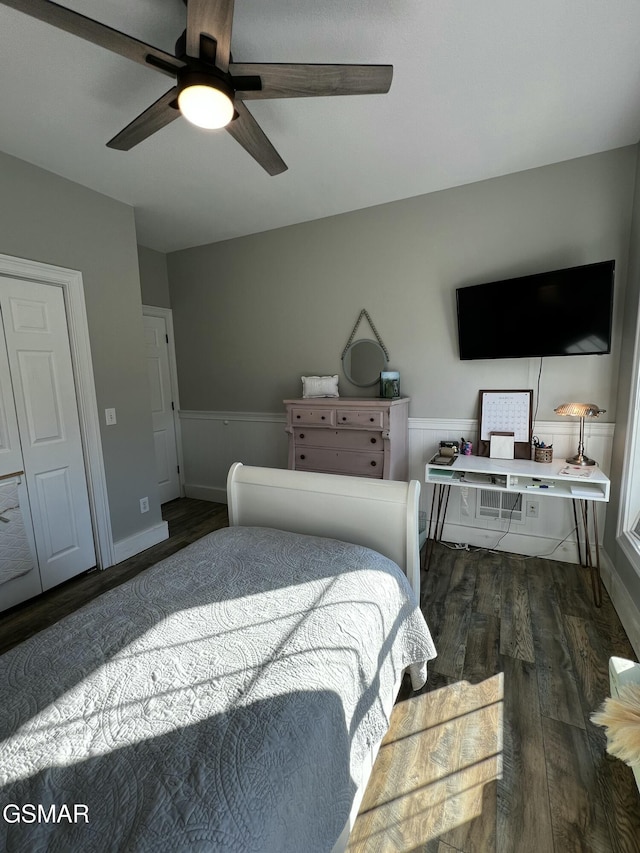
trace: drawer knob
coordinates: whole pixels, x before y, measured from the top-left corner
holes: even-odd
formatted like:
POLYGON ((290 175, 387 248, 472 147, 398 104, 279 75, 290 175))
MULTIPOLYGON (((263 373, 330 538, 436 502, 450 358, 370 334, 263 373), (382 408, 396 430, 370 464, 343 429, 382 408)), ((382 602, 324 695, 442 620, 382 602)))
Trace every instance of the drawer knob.
POLYGON ((321 420, 325 420, 325 416, 323 414, 321 417, 321 420))
POLYGON ((342 418, 343 421, 346 421, 347 419, 347 417, 343 415, 342 418))
POLYGON ((301 460, 304 460, 306 458, 305 455, 306 454, 301 454, 300 457, 301 460))
POLYGON ((305 436, 304 433, 300 433, 299 436, 300 439, 304 439, 305 436))
POLYGON ((376 461, 371 461, 371 463, 370 463, 372 467, 376 467, 377 464, 376 461))
POLYGON ((374 417, 370 417, 370 422, 374 422, 375 418, 374 420, 374 417))
POLYGON ((373 436, 370 440, 370 441, 372 444, 376 444, 377 443, 377 439, 374 437, 373 436))
POLYGON ((301 417, 300 413, 299 415, 298 413, 296 416, 297 419, 300 419, 301 417))

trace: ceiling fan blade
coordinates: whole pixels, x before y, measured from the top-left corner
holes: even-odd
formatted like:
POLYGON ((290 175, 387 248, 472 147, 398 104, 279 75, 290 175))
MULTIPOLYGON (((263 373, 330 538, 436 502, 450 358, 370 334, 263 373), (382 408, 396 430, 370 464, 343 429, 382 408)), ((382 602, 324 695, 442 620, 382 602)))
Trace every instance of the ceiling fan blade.
POLYGON ((173 76, 177 70, 186 64, 172 55, 135 39, 110 27, 48 0, 0 0, 0 4, 12 8, 132 60, 173 76))
POLYGON ((173 87, 107 143, 107 147, 119 150, 127 151, 170 123, 181 115, 177 105, 177 88, 173 87))
POLYGON ((225 128, 235 140, 272 176, 279 174, 287 170, 287 166, 266 136, 255 119, 246 107, 240 100, 236 99, 235 106, 238 117, 225 128))
POLYGON ((286 64, 278 63, 231 63, 228 68, 234 80, 237 96, 247 100, 254 99, 345 95, 383 94, 389 91, 393 74, 393 65, 286 64), (247 80, 247 89, 243 90, 243 77, 261 79, 261 88, 254 89, 252 80, 247 80))
POLYGON ((188 0, 187 9, 186 52, 188 56, 214 62, 224 73, 228 70, 234 6, 234 0, 188 0), (206 43, 207 39, 216 41, 215 54, 210 56, 206 43), (201 36, 205 36, 204 45, 201 40, 201 36))

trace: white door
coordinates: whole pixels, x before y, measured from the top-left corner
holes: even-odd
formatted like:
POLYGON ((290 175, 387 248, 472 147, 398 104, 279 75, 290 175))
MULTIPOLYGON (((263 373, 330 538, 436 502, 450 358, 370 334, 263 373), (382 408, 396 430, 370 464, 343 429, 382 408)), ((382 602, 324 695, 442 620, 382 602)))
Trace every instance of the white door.
POLYGON ((96 561, 75 389, 62 288, 6 278, 0 278, 0 304, 26 481, 42 587, 46 590, 94 566, 96 561))
POLYGON ((143 318, 147 366, 151 400, 158 491, 161 504, 180 496, 180 489, 177 448, 171 380, 169 365, 169 352, 166 320, 162 317, 145 314, 143 318))

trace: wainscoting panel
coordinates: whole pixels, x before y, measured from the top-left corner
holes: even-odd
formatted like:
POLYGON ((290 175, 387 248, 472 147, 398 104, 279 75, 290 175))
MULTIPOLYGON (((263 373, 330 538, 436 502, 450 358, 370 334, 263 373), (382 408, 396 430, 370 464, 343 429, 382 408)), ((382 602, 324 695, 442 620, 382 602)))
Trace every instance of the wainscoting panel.
MULTIPOLYGON (((183 444, 185 493, 190 497, 226 502, 226 476, 232 463, 238 461, 247 464, 283 468, 287 467, 287 442, 284 413, 181 411, 180 418, 183 444)), ((480 490, 453 488, 451 494, 443 537, 445 541, 491 548, 500 543, 500 549, 533 556, 552 555, 554 559, 576 562, 577 553, 571 502, 547 496, 538 499, 538 517, 506 518, 493 518, 479 512, 480 490)), ((436 451, 441 440, 470 440, 477 448, 477 422, 472 419, 447 419, 409 418, 409 475, 421 482, 421 508, 430 516, 433 487, 424 485, 425 465, 436 451)), ((579 420, 568 418, 560 421, 536 422, 535 434, 548 445, 553 445, 555 459, 571 456, 577 451, 579 420)), ((585 443, 587 454, 597 460, 605 473, 609 471, 614 424, 595 421, 585 425, 585 443)), ((599 530, 603 533, 606 508, 599 506, 599 530)))
POLYGON ((185 495, 189 497, 226 503, 226 480, 229 469, 234 462, 266 467, 287 468, 288 448, 284 414, 235 412, 180 411, 180 419, 183 450, 185 495))

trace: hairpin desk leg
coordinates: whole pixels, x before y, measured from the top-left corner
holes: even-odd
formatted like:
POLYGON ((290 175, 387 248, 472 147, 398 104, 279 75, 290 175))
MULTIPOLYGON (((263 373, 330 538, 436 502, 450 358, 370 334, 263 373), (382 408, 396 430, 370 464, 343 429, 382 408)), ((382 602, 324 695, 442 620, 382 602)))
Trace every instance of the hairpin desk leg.
MULTIPOLYGON (((584 539, 585 561, 580 560, 580 564, 590 570, 592 589, 595 607, 602 607, 602 590, 600 568, 599 539, 597 521, 597 514, 594 502, 582 499, 579 503, 584 539), (594 565, 589 530, 589 507, 590 503, 593 522, 593 534, 596 560, 594 565)), ((577 529, 578 549, 580 558, 580 531, 577 529)), ((575 514, 577 501, 573 499, 575 514)))
POLYGON ((578 561, 580 565, 583 565, 582 559, 581 548, 581 540, 579 527, 577 510, 576 503, 577 503, 575 499, 573 499, 572 504, 574 520, 576 535, 576 542, 578 554, 578 561))
POLYGON ((444 484, 436 483, 434 487, 432 498, 430 516, 427 531, 427 537, 423 554, 422 570, 428 571, 429 561, 434 543, 441 540, 445 521, 451 487, 450 484, 444 484))

